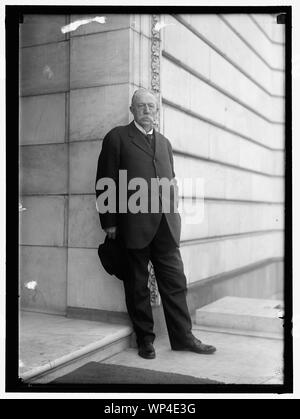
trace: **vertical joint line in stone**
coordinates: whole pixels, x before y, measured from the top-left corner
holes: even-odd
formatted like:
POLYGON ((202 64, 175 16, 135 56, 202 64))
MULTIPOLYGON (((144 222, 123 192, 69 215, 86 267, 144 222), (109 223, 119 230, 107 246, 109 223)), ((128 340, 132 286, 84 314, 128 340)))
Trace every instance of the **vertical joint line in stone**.
MULTIPOLYGON (((68 248, 69 226, 69 219, 70 185, 70 85, 71 55, 71 37, 69 32, 65 34, 65 40, 67 41, 68 49, 68 75, 67 73, 68 81, 68 86, 67 90, 65 94, 65 141, 67 148, 67 194, 65 197, 65 202, 64 225, 64 245, 66 248, 66 288, 67 286, 66 296, 68 292, 68 248)), ((65 20, 66 25, 70 23, 71 19, 71 15, 66 15, 65 20)), ((67 307, 67 301, 66 304, 67 307)))
POLYGON ((142 44, 142 39, 143 35, 141 29, 138 36, 139 36, 138 49, 139 47, 139 81, 138 79, 139 88, 143 87, 142 86, 142 82, 143 78, 142 75, 144 62, 143 64, 142 44))
MULTIPOLYGON (((68 54, 68 61, 67 65, 68 65, 67 71, 68 71, 67 77, 68 81, 68 85, 67 90, 65 94, 65 142, 69 142, 70 120, 70 68, 70 47, 71 49, 70 42, 71 42, 70 37, 70 32, 66 32, 68 33, 65 33, 65 41, 67 42, 68 54)), ((65 18, 65 25, 69 24, 71 19, 70 15, 66 15, 65 18)))
MULTIPOLYGON (((135 24, 135 20, 134 20, 130 26, 128 33, 129 39, 128 57, 129 67, 128 89, 128 123, 132 122, 131 121, 131 113, 129 112, 129 108, 131 104, 131 98, 135 90, 135 72, 134 63, 135 43, 134 32, 135 24)), ((133 17, 136 15, 131 15, 131 19, 136 19, 133 17)))

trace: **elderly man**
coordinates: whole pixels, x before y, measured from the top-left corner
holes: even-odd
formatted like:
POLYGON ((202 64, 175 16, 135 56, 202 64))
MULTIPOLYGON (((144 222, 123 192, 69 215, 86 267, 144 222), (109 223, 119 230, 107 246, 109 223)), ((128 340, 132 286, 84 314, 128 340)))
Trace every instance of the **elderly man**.
POLYGON ((100 222, 109 240, 119 240, 124 244, 128 265, 124 280, 124 286, 127 309, 136 334, 139 356, 148 359, 155 359, 153 321, 148 284, 148 262, 152 262, 163 306, 171 348, 175 350, 188 350, 203 354, 211 354, 216 350, 213 346, 204 344, 192 335, 192 324, 186 301, 186 280, 179 248, 181 224, 180 216, 177 210, 177 192, 174 181, 175 177, 172 148, 169 140, 154 129, 158 108, 155 96, 147 89, 139 89, 133 95, 130 109, 134 119, 129 125, 115 127, 104 138, 98 164, 96 183, 96 194, 97 198, 104 192, 99 186, 104 178, 112 179, 116 186, 117 203, 106 211, 100 211, 100 222), (148 188, 145 193, 134 191, 132 185, 140 183, 135 179, 142 179, 148 188), (132 208, 132 203, 137 201, 135 194, 139 196, 140 200, 147 199, 141 211, 132 208), (159 185, 162 178, 170 182, 168 194, 162 192, 159 185), (158 202, 156 206, 152 205, 157 197, 158 202))

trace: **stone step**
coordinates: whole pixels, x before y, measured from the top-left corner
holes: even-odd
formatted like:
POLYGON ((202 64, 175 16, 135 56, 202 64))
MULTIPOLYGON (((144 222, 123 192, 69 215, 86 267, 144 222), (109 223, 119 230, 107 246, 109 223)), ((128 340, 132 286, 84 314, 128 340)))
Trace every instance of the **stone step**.
POLYGON ((91 321, 70 319, 60 316, 47 315, 39 313, 23 313, 20 324, 20 359, 19 376, 24 382, 31 383, 47 383, 91 361, 100 362, 130 347, 132 339, 132 328, 126 325, 120 325, 91 321))
POLYGON ((283 318, 283 304, 281 300, 272 300, 248 298, 227 296, 196 310, 195 322, 199 326, 252 332, 272 334, 283 335, 283 318))

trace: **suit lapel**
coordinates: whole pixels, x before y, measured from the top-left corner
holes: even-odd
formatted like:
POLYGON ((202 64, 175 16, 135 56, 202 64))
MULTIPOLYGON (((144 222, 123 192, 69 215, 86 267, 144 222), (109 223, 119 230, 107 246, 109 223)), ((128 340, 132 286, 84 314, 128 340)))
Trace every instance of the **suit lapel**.
MULTIPOLYGON (((147 140, 143 134, 135 127, 134 122, 132 122, 129 126, 129 136, 133 144, 135 145, 152 157, 153 155, 151 148, 147 142, 147 140)), ((155 133, 155 137, 156 145, 157 147, 157 141, 156 137, 157 133, 155 133)))

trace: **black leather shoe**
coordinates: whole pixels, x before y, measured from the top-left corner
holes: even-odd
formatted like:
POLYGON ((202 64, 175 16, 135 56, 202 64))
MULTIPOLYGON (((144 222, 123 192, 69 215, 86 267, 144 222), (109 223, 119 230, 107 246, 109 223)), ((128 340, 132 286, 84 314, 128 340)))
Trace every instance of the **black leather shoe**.
POLYGON ((182 351, 190 351, 201 354, 211 354, 215 352, 216 348, 215 347, 211 345, 207 345, 201 342, 200 340, 193 336, 194 337, 187 341, 185 345, 181 346, 172 347, 173 350, 182 351))
POLYGON ((138 352, 139 356, 146 359, 154 359, 156 356, 154 347, 152 343, 150 342, 144 342, 140 344, 139 343, 138 352))

